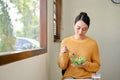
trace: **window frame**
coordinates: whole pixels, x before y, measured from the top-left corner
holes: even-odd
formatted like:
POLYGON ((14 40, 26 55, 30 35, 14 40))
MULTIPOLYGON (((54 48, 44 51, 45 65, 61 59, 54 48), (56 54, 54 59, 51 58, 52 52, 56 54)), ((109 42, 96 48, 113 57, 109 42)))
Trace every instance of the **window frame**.
POLYGON ((14 62, 28 58, 39 55, 43 54, 47 52, 47 0, 40 0, 40 31, 41 29, 40 34, 41 34, 40 37, 40 43, 41 49, 36 49, 28 50, 17 52, 9 53, 8 51, 8 54, 2 55, 0 55, 0 66, 3 65, 14 62))
POLYGON ((62 10, 62 0, 54 0, 57 1, 52 3, 54 4, 56 8, 55 7, 55 11, 52 12, 55 14, 56 18, 55 20, 53 17, 53 19, 56 23, 56 25, 54 25, 54 31, 53 29, 54 33, 54 42, 61 42, 61 34, 60 36, 61 30, 61 24, 62 10), (54 13, 54 12, 55 12, 56 13, 54 13))

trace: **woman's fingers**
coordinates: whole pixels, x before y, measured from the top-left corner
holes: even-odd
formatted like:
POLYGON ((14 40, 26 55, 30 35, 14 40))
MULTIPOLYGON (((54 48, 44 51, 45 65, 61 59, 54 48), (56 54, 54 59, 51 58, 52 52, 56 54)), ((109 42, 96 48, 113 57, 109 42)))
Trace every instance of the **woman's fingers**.
POLYGON ((68 51, 67 46, 63 45, 61 49, 61 53, 64 53, 68 51))

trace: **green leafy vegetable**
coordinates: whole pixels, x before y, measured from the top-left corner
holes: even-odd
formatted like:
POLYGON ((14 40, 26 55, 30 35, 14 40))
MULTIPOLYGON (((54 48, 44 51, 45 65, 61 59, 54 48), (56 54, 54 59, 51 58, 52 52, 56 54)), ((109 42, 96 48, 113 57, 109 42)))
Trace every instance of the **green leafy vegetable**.
POLYGON ((72 57, 71 60, 72 64, 79 65, 81 65, 86 61, 86 57, 84 56, 80 57, 72 57))

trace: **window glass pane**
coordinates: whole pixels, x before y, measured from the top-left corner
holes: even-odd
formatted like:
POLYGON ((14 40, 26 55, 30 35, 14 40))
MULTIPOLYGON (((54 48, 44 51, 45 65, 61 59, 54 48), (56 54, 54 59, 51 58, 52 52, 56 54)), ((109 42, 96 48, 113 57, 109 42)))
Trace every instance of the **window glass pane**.
POLYGON ((33 49, 40 48, 40 0, 0 0, 0 53, 4 52, 17 51, 22 50, 33 49))

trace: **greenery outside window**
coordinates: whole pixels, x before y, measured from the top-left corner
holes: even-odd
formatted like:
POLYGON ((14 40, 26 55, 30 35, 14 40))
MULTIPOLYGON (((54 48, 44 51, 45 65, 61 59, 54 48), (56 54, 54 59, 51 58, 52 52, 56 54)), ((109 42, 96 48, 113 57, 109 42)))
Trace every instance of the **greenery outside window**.
POLYGON ((40 11, 39 7, 40 3, 39 5, 39 0, 0 0, 0 8, 1 6, 0 13, 1 13, 0 16, 0 26, 1 24, 0 29, 1 31, 0 36, 1 34, 0 39, 1 39, 0 44, 0 52, 8 52, 18 50, 23 50, 35 48, 40 48, 39 43, 40 27, 38 26, 40 26, 39 22, 40 16, 39 11, 40 11))

